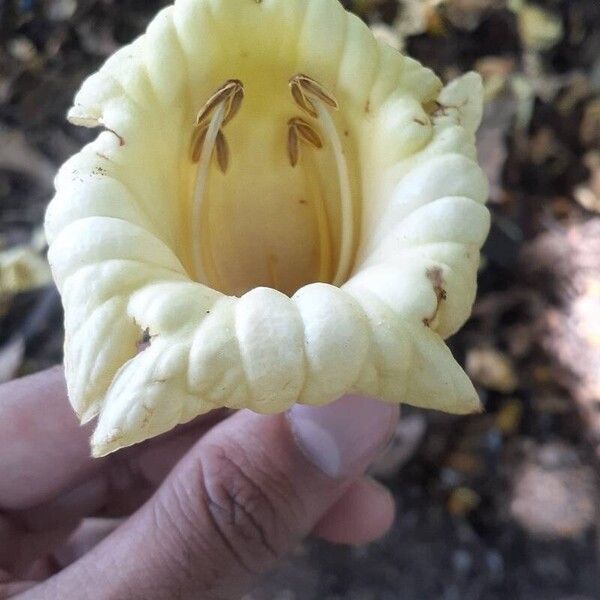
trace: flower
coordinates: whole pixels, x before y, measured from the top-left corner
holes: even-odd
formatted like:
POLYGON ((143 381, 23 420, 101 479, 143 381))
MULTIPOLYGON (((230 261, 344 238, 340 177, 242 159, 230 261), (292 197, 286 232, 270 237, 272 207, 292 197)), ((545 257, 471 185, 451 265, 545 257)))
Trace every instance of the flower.
POLYGON ((296 402, 320 406, 350 391, 463 414, 479 409, 478 395, 442 340, 465 323, 475 296, 479 250, 488 232, 487 182, 475 159, 474 134, 482 114, 482 87, 478 75, 468 74, 444 88, 432 72, 375 39, 367 27, 335 0, 180 0, 158 14, 142 37, 117 52, 82 87, 68 116, 72 123, 105 130, 61 168, 46 219, 50 263, 65 306, 65 367, 70 399, 84 423, 100 415, 92 446, 97 457, 156 435, 217 407, 248 408, 261 413, 280 413, 296 402))

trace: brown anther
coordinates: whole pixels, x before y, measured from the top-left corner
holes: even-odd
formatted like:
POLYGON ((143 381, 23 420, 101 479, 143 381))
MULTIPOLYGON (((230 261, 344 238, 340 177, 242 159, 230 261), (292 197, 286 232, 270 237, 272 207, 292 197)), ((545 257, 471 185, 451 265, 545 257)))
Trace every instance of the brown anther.
POLYGON ((294 167, 298 164, 299 156, 299 145, 298 132, 297 128, 290 124, 288 128, 288 154, 290 161, 291 166, 294 167))
POLYGON ((190 156, 193 163, 198 163, 200 159, 204 143, 208 129, 205 125, 204 127, 195 128, 193 132, 190 147, 190 156))
POLYGON ((289 126, 297 129, 299 137, 315 148, 319 149, 323 147, 323 143, 319 135, 308 122, 300 118, 290 119, 289 126))
POLYGON ((117 139, 119 143, 120 148, 121 147, 125 145, 125 141, 123 137, 114 130, 104 125, 104 128, 109 132, 113 134, 117 139))
POLYGON ((300 139, 314 148, 319 149, 323 147, 322 139, 310 124, 301 118, 296 117, 291 119, 288 123, 288 153, 291 164, 294 168, 297 164, 299 159, 299 143, 300 139))
POLYGON ((437 317, 441 307, 441 303, 447 299, 447 292, 444 287, 445 283, 443 277, 443 270, 439 267, 434 267, 426 270, 426 276, 432 284, 435 295, 436 295, 437 303, 435 311, 432 317, 424 318, 423 322, 427 327, 431 327, 431 326, 437 317))
POLYGON ((236 116, 239 111, 241 107, 244 96, 244 89, 241 85, 232 95, 227 104, 226 109, 225 115, 222 126, 226 125, 236 116))
MULTIPOLYGON (((229 80, 212 95, 199 112, 196 119, 196 126, 201 126, 208 120, 217 106, 224 102, 230 101, 228 113, 232 112, 233 98, 240 95, 241 90, 241 97, 236 101, 236 105, 241 102, 243 95, 243 84, 238 80, 229 80)), ((239 109, 239 104, 235 109, 234 115, 239 109)))
POLYGON ((336 99, 322 86, 318 82, 306 75, 302 74, 297 74, 290 80, 290 84, 295 100, 294 87, 300 88, 302 97, 310 102, 306 96, 312 96, 317 98, 332 108, 338 109, 339 105, 336 99))
POLYGON ((227 172, 229 164, 229 147, 225 137, 221 130, 219 131, 216 139, 216 155, 218 164, 221 171, 224 175, 227 172))
POLYGON ((318 118, 318 113, 311 101, 307 98, 306 98, 300 85, 292 80, 290 83, 290 88, 292 96, 297 105, 305 112, 314 118, 318 118))

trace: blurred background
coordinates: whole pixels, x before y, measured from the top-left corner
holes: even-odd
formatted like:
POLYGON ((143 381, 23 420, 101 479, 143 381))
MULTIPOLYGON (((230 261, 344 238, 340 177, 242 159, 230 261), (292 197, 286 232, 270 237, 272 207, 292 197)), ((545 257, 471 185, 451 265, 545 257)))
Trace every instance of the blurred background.
MULTIPOLYGON (((393 530, 384 540, 363 548, 342 548, 309 541, 248 600, 381 600, 476 599, 585 600, 600 598, 599 492, 600 430, 600 0, 347 0, 344 4, 369 23, 378 37, 436 70, 445 81, 473 68, 485 78, 486 113, 479 137, 480 160, 489 177, 493 225, 480 275, 480 294, 471 320, 450 344, 477 385, 487 412, 464 419, 406 408, 390 451, 372 471, 395 492, 399 511, 393 530)), ((158 0, 0 0, 0 382, 61 362, 62 318, 59 298, 50 280, 41 225, 57 167, 95 134, 66 124, 64 116, 77 87, 115 50, 141 33, 155 12, 168 3, 158 0)))

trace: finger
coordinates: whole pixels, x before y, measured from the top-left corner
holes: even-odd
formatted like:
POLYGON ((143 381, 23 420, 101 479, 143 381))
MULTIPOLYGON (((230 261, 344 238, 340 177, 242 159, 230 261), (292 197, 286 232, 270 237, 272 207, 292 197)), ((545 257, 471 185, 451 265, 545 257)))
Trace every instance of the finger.
POLYGON ((0 569, 0 599, 11 598, 16 596, 36 586, 36 581, 16 581, 15 577, 7 572, 0 569))
POLYGON ((154 492, 170 471, 185 454, 210 427, 210 425, 199 425, 194 430, 182 434, 176 438, 167 439, 146 448, 127 460, 113 460, 103 469, 71 490, 66 491, 50 501, 28 509, 9 512, 10 516, 26 530, 30 532, 42 532, 50 527, 75 525, 83 518, 98 515, 117 517, 129 515, 142 505, 154 492))
POLYGON ((48 371, 5 384, 0 389, 0 438, 2 442, 2 452, 0 456, 0 506, 9 509, 40 503, 95 466, 88 449, 88 440, 92 430, 90 426, 81 428, 67 400, 63 369, 55 368, 48 371))
POLYGON ((0 567, 12 571, 20 569, 49 553, 73 531, 85 517, 101 513, 118 516, 130 514, 148 499, 173 466, 197 440, 200 433, 193 431, 148 448, 136 458, 126 462, 116 463, 75 488, 40 506, 20 511, 12 511, 0 516, 0 567))
POLYGON ((364 544, 377 540, 387 532, 393 523, 395 512, 395 505, 393 497, 387 489, 380 484, 367 478, 356 481, 338 502, 334 504, 313 530, 314 535, 332 543, 357 545, 364 544))
POLYGON ((63 528, 57 528, 38 534, 16 532, 13 538, 6 539, 6 545, 0 546, 0 568, 23 578, 34 579, 31 575, 31 570, 35 563, 47 555, 57 546, 65 542, 71 533, 71 529, 63 528))
POLYGON ((60 591, 64 597, 75 594, 83 583, 90 589, 101 590, 102 597, 159 599, 167 597, 215 599, 237 598, 250 589, 257 578, 308 534, 361 474, 389 439, 394 428, 398 412, 396 407, 357 397, 347 397, 324 408, 294 408, 288 416, 259 416, 246 410, 221 423, 198 442, 167 479, 149 503, 85 557, 44 584, 38 591, 51 597, 60 591))
POLYGON ((0 582, 0 598, 12 598, 24 593, 29 590, 30 590, 36 586, 36 582, 33 581, 29 582, 22 581, 24 582, 8 582, 4 583, 0 582))
POLYGON ((163 442, 149 447, 128 461, 115 463, 78 487, 63 494, 51 502, 27 510, 9 512, 0 522, 0 567, 10 570, 22 569, 27 565, 53 551, 59 542, 63 542, 84 518, 94 515, 102 515, 106 517, 119 517, 129 515, 142 505, 149 498, 171 469, 210 426, 206 425, 163 442))
MULTIPOLYGON (((139 460, 145 461, 144 469, 155 482, 159 482, 174 462, 165 445, 166 440, 171 440, 187 432, 201 433, 225 415, 224 410, 211 413, 154 440, 101 460, 95 460, 90 457, 89 440, 93 426, 81 427, 68 401, 62 367, 47 371, 0 386, 0 438, 3 442, 0 457, 0 507, 6 510, 20 510, 44 505, 62 494, 70 493, 94 478, 103 470, 110 469, 113 473, 134 471, 139 460), (144 458, 145 453, 153 456, 152 462, 144 458), (161 469, 163 474, 153 474, 161 469)), ((176 457, 175 463, 188 448, 184 446, 176 457)))
POLYGON ((34 561, 48 554, 74 530, 84 518, 95 515, 102 515, 106 517, 119 517, 129 515, 147 501, 172 468, 210 427, 211 423, 200 423, 193 429, 172 438, 168 437, 144 448, 137 453, 129 453, 130 458, 126 460, 110 460, 105 468, 73 489, 42 505, 21 511, 11 511, 0 517, 0 567, 13 571, 21 570, 34 561))
POLYGON ((91 518, 84 521, 64 544, 53 552, 53 556, 57 564, 61 568, 65 568, 92 550, 93 548, 122 524, 122 519, 105 519, 91 518))

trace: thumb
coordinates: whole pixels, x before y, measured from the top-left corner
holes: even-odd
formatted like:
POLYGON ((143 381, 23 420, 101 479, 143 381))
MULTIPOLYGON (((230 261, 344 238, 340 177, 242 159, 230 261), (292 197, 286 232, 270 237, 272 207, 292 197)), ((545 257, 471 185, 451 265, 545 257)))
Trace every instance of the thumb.
POLYGON ((98 598, 143 598, 147 600, 162 598, 238 598, 251 588, 257 576, 270 569, 275 561, 294 548, 315 526, 360 475, 388 441, 396 424, 398 408, 373 400, 349 396, 323 408, 295 407, 285 416, 260 416, 245 410, 223 422, 202 438, 178 465, 153 498, 124 525, 95 548, 91 553, 45 584, 51 594, 59 589, 63 597, 74 597, 85 578, 87 588, 97 590, 98 598))

